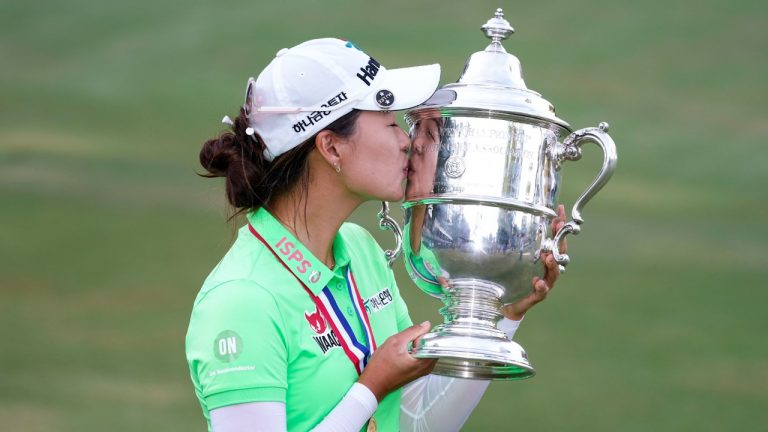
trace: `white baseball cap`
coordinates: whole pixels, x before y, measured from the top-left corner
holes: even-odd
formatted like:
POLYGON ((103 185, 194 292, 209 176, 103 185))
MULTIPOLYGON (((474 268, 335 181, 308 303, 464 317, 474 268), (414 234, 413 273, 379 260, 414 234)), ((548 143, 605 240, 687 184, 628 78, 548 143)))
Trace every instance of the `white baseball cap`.
POLYGON ((269 161, 302 143, 336 120, 354 109, 376 111, 391 111, 407 109, 421 104, 433 94, 439 84, 440 64, 394 69, 387 69, 352 43, 341 39, 325 38, 307 41, 289 49, 282 49, 256 79, 250 78, 247 85, 244 107, 250 128, 262 138, 267 148, 265 155, 269 161))

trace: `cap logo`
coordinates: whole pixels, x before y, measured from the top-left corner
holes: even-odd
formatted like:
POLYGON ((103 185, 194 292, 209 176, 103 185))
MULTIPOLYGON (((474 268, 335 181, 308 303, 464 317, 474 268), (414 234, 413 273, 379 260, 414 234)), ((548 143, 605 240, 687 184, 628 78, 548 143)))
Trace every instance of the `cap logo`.
POLYGON ((371 82, 376 76, 381 66, 376 60, 370 57, 368 63, 364 66, 360 68, 360 72, 355 75, 361 80, 368 86, 370 86, 371 82))
POLYGON ((375 93, 375 102, 380 108, 387 109, 393 105, 395 98, 394 94, 390 91, 386 89, 382 89, 375 93))
MULTIPOLYGON (((296 133, 300 133, 306 131, 306 129, 321 121, 325 116, 329 115, 332 111, 313 111, 303 119, 293 125, 293 131, 296 133)), ((337 105, 347 100, 348 98, 346 92, 342 91, 324 104, 320 105, 323 107, 329 107, 337 105)))

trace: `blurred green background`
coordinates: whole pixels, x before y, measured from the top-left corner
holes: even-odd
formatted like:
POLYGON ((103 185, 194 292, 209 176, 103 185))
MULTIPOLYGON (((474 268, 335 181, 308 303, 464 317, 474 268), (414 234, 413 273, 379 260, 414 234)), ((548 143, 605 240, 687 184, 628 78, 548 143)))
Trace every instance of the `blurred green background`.
MULTIPOLYGON (((351 39, 389 67, 438 62, 443 65, 443 83, 455 82, 467 57, 487 44, 479 28, 499 5, 518 32, 504 45, 521 59, 528 85, 556 105, 558 114, 577 129, 608 121, 620 155, 616 176, 586 209, 583 234, 568 241, 573 262, 548 300, 530 313, 517 335, 539 372, 532 381, 493 384, 465 427, 469 431, 768 431, 768 290, 768 193, 768 108, 768 4, 760 1, 558 0, 545 2, 345 1, 52 1, 3 0, 0 9, 0 429, 10 431, 201 431, 206 428, 187 373, 183 342, 192 302, 204 277, 228 248, 237 225, 228 224, 221 182, 198 178, 197 154, 203 141, 221 130, 220 117, 236 114, 248 76, 256 75, 277 50, 313 37, 335 36, 351 39)), ((601 156, 596 148, 565 168, 563 202, 570 205, 598 170, 601 156)), ((414 319, 437 319, 438 304, 412 287, 399 263, 396 268, 414 319)), ((356 212, 354 220, 376 232, 374 203, 356 212)), ((386 247, 394 242, 388 233, 374 232, 386 247)))

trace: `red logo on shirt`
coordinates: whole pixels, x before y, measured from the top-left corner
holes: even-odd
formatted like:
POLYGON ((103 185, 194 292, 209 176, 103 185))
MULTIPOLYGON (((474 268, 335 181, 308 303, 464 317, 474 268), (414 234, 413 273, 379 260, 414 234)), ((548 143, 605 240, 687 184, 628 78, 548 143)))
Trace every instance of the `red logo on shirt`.
POLYGON ((332 329, 329 329, 325 320, 321 314, 316 310, 312 313, 305 311, 305 317, 310 327, 316 334, 311 337, 318 345, 324 355, 333 348, 342 348, 341 342, 332 329))
POLYGON ((327 325, 324 319, 317 310, 312 313, 305 312, 305 317, 309 324, 312 330, 317 334, 321 334, 325 333, 327 329, 327 325))

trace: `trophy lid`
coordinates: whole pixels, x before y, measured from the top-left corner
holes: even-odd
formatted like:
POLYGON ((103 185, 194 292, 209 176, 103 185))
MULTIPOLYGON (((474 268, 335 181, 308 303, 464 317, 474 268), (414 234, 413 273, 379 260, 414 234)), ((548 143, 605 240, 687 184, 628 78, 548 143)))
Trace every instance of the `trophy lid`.
POLYGON ((454 109, 464 111, 464 109, 500 112, 538 119, 557 124, 570 130, 568 123, 556 116, 554 106, 538 93, 526 87, 519 59, 506 51, 501 42, 515 32, 510 24, 504 17, 503 10, 498 7, 494 16, 480 28, 492 42, 482 51, 476 52, 470 56, 458 81, 441 87, 426 103, 412 109, 406 116, 406 120, 422 109, 440 108, 450 112, 454 109))

